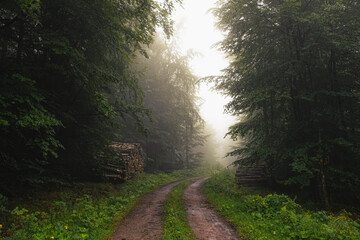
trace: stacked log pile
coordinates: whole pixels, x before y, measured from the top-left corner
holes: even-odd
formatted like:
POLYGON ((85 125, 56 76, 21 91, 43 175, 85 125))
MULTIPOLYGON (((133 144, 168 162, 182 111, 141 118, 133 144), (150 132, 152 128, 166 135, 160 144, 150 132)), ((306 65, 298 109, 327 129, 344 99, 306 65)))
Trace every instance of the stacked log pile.
POLYGON ((126 143, 114 142, 111 146, 115 152, 115 156, 110 163, 108 163, 102 166, 103 173, 103 177, 110 180, 121 181, 125 181, 131 178, 135 175, 137 175, 143 172, 143 158, 142 160, 143 151, 139 143, 126 143))
POLYGON ((237 169, 235 176, 236 180, 236 183, 240 186, 260 186, 266 184, 267 180, 265 176, 265 165, 263 164, 258 164, 253 167, 248 167, 242 166, 240 165, 237 169))

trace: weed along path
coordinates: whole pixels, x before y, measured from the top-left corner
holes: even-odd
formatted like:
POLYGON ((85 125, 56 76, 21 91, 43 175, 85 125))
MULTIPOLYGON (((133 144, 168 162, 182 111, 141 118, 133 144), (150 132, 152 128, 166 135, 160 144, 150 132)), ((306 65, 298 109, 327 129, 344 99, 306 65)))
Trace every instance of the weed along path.
POLYGON ((203 178, 191 184, 185 189, 184 194, 184 198, 185 206, 188 218, 189 224, 193 230, 198 240, 241 240, 237 236, 236 232, 229 224, 219 217, 215 210, 211 209, 209 204, 205 196, 202 192, 201 188, 207 179, 208 178, 203 178))
POLYGON ((185 179, 170 183, 159 188, 155 191, 147 194, 143 197, 132 211, 122 220, 121 224, 117 227, 113 236, 110 240, 152 240, 161 239, 162 237, 163 224, 162 223, 164 210, 164 206, 167 196, 175 186, 189 179, 185 179))

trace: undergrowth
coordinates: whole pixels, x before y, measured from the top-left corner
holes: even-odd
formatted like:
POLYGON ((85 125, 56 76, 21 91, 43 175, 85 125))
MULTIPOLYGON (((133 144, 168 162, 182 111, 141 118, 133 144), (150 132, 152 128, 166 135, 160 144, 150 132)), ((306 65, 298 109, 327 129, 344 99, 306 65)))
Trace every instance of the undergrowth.
POLYGON ((190 184, 196 180, 189 180, 175 187, 171 193, 170 193, 165 205, 164 228, 164 235, 163 240, 194 240, 195 236, 191 228, 188 223, 187 219, 186 210, 185 210, 183 197, 184 189, 190 184))
POLYGON ((170 174, 144 174, 121 185, 116 193, 108 193, 108 196, 101 198, 87 194, 75 197, 70 194, 61 195, 62 197, 52 202, 46 210, 29 209, 19 206, 11 210, 7 210, 9 213, 5 222, 0 222, 0 239, 7 240, 33 240, 57 239, 62 240, 91 239, 105 239, 113 234, 113 226, 122 219, 127 212, 137 203, 141 196, 148 192, 152 191, 162 185, 173 181, 189 177, 209 174, 209 169, 196 169, 194 170, 184 170, 176 171, 170 174))
POLYGON ((242 187, 238 188, 235 183, 233 172, 227 170, 215 175, 206 182, 204 186, 204 192, 210 201, 223 216, 236 226, 239 236, 248 239, 280 239, 284 240, 301 239, 340 240, 346 239, 351 240, 356 240, 360 239, 360 233, 359 224, 350 218, 351 214, 345 211, 335 214, 324 211, 320 211, 314 212, 306 210, 287 196, 282 194, 258 194, 254 193, 254 189, 242 187))

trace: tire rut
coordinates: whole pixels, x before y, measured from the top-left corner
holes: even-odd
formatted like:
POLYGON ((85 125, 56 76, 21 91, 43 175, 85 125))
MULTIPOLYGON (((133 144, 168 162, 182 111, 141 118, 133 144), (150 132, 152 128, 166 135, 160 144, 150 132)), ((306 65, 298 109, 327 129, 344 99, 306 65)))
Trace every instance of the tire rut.
POLYGON ((241 240, 237 235, 235 230, 233 229, 231 225, 219 217, 215 210, 211 209, 207 199, 206 198, 201 189, 203 185, 208 178, 204 178, 197 181, 191 184, 185 189, 184 194, 184 198, 185 206, 188 218, 189 224, 193 230, 198 240, 241 240))
POLYGON ((183 182, 190 179, 185 179, 170 183, 161 187, 154 191, 146 194, 143 197, 131 212, 122 220, 121 224, 117 227, 113 236, 108 240, 150 240, 161 239, 163 234, 163 221, 164 205, 168 195, 174 187, 183 182))

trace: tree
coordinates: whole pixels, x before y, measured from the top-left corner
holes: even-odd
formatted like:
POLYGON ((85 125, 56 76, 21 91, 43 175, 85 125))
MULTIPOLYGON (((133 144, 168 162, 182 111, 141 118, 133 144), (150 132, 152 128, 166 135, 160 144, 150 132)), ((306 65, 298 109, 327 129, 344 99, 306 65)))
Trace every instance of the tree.
POLYGON ((236 115, 242 116, 242 120, 229 130, 233 138, 241 136, 246 140, 244 144, 230 154, 240 156, 240 162, 247 163, 266 162, 274 181, 284 184, 297 186, 314 194, 320 184, 319 193, 327 208, 329 204, 329 190, 334 200, 345 192, 351 195, 351 199, 357 199, 359 180, 355 173, 359 170, 359 124, 356 120, 359 115, 359 69, 360 32, 358 26, 360 22, 359 5, 356 1, 319 1, 300 0, 270 1, 235 0, 222 2, 215 13, 219 20, 219 27, 227 33, 225 40, 221 42, 221 47, 232 59, 229 67, 225 70, 225 74, 217 79, 219 89, 225 90, 233 99, 227 106, 228 110, 236 115), (353 183, 340 185, 341 182, 353 183))
POLYGON ((219 150, 219 146, 220 144, 217 140, 215 136, 215 130, 209 125, 205 123, 204 126, 203 132, 204 136, 204 143, 201 145, 197 146, 195 151, 199 152, 204 164, 211 164, 209 165, 219 162, 219 159, 223 158, 225 156, 222 156, 219 150))
MULTIPOLYGON (((142 142, 149 159, 148 166, 165 170, 187 167, 191 167, 199 164, 200 158, 199 154, 193 151, 197 145, 201 144, 203 140, 202 133, 201 135, 203 121, 199 114, 199 109, 196 103, 196 92, 199 82, 197 78, 192 73, 188 65, 188 57, 179 55, 173 48, 164 41, 159 36, 149 49, 149 58, 139 57, 137 69, 139 71, 143 70, 140 83, 145 93, 145 106, 151 111, 152 121, 148 121, 145 125, 149 132, 148 138, 138 136, 133 140, 142 142)), ((133 131, 126 136, 134 137, 133 131)))
POLYGON ((121 133, 115 118, 126 114, 139 115, 144 111, 142 99, 137 97, 143 93, 130 67, 136 52, 146 55, 145 49, 152 41, 156 28, 162 27, 167 34, 172 33, 172 21, 168 18, 176 1, 157 2, 152 0, 132 1, 76 0, 72 1, 56 0, 5 0, 0 3, 0 48, 1 94, 0 98, 1 150, 1 188, 11 183, 22 184, 48 182, 55 176, 86 177, 91 175, 91 167, 97 163, 96 155, 105 149, 109 142, 121 133), (114 96, 108 96, 115 84, 118 90, 114 96))

